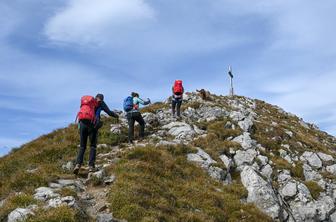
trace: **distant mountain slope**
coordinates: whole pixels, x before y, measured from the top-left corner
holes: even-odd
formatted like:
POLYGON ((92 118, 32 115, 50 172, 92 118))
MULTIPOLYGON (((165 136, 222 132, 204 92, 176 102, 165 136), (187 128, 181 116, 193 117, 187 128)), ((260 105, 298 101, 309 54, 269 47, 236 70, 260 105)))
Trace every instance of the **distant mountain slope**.
POLYGON ((127 122, 123 116, 118 122, 104 117, 105 124, 100 133, 97 159, 99 171, 89 175, 86 168, 81 171, 79 177, 75 177, 71 172, 79 141, 77 126, 73 125, 41 137, 25 145, 0 159, 0 221, 14 221, 19 218, 31 221, 217 221, 336 221, 336 139, 312 125, 276 106, 244 97, 228 97, 213 95, 207 92, 202 95, 198 93, 187 93, 184 99, 182 119, 178 121, 171 116, 169 100, 146 107, 141 111, 147 123, 147 136, 145 140, 132 145, 126 144, 127 122))

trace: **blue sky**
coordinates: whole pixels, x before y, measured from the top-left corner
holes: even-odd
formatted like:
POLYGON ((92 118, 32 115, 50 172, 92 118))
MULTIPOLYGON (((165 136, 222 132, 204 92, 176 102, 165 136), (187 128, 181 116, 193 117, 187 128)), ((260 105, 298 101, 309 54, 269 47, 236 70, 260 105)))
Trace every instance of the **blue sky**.
POLYGON ((4 154, 12 147, 18 146, 32 139, 73 122, 78 108, 81 95, 88 94, 104 93, 109 107, 121 109, 122 100, 132 91, 138 91, 143 97, 158 101, 168 96, 173 79, 183 79, 187 90, 192 91, 198 88, 204 88, 219 94, 228 94, 227 65, 232 64, 235 77, 236 91, 241 95, 262 99, 279 106, 302 117, 307 121, 316 123, 322 129, 334 135, 336 134, 336 103, 334 99, 336 92, 336 31, 334 27, 336 2, 332 0, 318 1, 288 0, 213 0, 209 1, 199 0, 55 0, 51 1, 35 0, 2 0, 0 4, 0 123, 0 155, 4 154))

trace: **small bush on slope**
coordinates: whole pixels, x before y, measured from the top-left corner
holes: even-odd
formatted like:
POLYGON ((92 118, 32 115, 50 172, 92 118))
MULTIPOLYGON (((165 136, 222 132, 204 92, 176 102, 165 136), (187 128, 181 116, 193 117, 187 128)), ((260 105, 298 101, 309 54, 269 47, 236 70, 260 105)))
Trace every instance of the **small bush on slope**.
POLYGON ((129 222, 138 221, 167 221, 171 222, 176 221, 211 221, 215 222, 224 221, 272 221, 268 217, 263 214, 255 207, 249 204, 243 204, 240 200, 246 192, 241 184, 234 184, 225 186, 213 180, 199 167, 187 161, 186 154, 194 151, 185 146, 178 146, 176 147, 160 148, 160 149, 152 147, 138 148, 127 153, 123 159, 112 168, 117 177, 116 181, 109 193, 109 199, 114 216, 128 220, 129 222))

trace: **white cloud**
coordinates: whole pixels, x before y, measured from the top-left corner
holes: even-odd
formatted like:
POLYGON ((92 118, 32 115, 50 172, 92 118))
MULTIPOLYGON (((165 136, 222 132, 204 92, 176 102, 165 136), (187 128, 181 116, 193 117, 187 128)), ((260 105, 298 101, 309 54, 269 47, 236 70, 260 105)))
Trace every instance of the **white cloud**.
POLYGON ((336 121, 336 103, 333 95, 336 95, 336 73, 335 71, 325 72, 318 75, 314 73, 298 74, 295 76, 286 76, 279 78, 272 78, 272 80, 266 80, 261 87, 264 91, 264 93, 273 95, 269 102, 276 104, 304 118, 305 120, 316 123, 332 134, 336 134, 335 127, 329 123, 336 121))
POLYGON ((143 0, 71 0, 68 5, 49 20, 45 28, 45 33, 51 41, 68 43, 83 44, 104 45, 109 41, 113 41, 113 37, 120 35, 120 32, 131 29, 137 29, 144 22, 151 20, 155 17, 155 11, 143 0))
POLYGON ((292 50, 299 49, 309 52, 318 53, 322 54, 331 53, 336 53, 336 45, 334 40, 336 37, 336 32, 334 28, 334 9, 336 6, 336 2, 332 0, 328 0, 321 2, 315 1, 293 0, 275 0, 271 1, 267 0, 254 0, 247 2, 244 0, 221 0, 222 8, 229 12, 227 13, 237 14, 243 16, 259 16, 269 23, 271 30, 267 30, 272 34, 273 42, 270 48, 272 50, 292 50), (230 10, 226 8, 230 6, 230 10))

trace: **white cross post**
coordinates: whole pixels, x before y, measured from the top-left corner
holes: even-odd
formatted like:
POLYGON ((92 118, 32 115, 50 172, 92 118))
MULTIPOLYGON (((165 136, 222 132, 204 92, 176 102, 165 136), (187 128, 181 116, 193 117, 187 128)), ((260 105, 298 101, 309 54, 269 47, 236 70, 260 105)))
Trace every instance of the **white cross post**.
POLYGON ((230 89, 229 96, 234 96, 233 80, 233 78, 232 69, 230 65, 229 68, 228 74, 230 78, 230 89))

